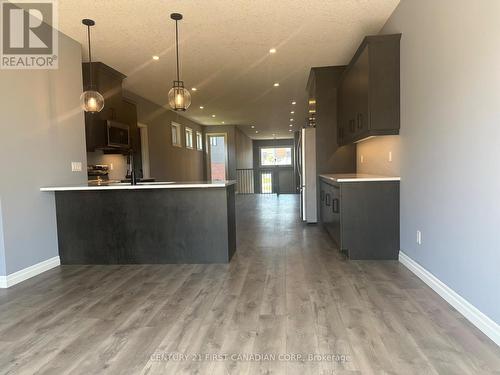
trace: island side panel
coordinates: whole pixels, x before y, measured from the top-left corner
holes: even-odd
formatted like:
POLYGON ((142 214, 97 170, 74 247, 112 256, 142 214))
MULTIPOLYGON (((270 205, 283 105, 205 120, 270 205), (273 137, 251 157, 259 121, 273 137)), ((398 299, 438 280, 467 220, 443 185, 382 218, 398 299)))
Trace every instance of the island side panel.
POLYGON ((228 194, 226 188, 201 188, 197 189, 176 189, 73 191, 56 192, 56 203, 59 249, 62 264, 151 264, 174 263, 227 263, 230 259, 228 212, 228 194))
POLYGON ((228 239, 228 252, 229 260, 232 258, 236 250, 237 243, 236 236, 236 219, 235 196, 235 186, 234 184, 227 187, 227 217, 228 239))

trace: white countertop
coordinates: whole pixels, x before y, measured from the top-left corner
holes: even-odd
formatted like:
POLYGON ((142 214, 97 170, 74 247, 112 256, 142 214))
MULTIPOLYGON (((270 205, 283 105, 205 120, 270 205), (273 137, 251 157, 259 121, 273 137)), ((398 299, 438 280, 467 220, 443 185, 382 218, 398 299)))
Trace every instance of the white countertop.
POLYGON ((129 183, 114 183, 95 185, 90 185, 86 184, 82 185, 76 185, 52 187, 44 187, 40 188, 40 191, 45 191, 49 192, 54 191, 77 191, 100 190, 132 190, 155 189, 173 189, 196 188, 217 188, 226 187, 237 183, 233 180, 228 180, 226 181, 219 181, 215 182, 209 181, 183 182, 149 182, 139 183, 136 185, 132 185, 129 183))
POLYGON ((400 181, 400 177, 394 176, 384 176, 380 175, 364 174, 353 173, 351 174, 324 174, 320 175, 321 178, 333 181, 334 182, 360 182, 381 181, 400 181))

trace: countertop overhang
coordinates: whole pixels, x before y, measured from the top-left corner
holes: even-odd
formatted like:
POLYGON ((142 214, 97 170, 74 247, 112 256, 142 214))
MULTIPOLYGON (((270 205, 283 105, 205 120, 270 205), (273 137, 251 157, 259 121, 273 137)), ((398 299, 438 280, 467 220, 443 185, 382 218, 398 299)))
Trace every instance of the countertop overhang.
POLYGON ((155 182, 139 183, 135 185, 132 185, 128 183, 116 183, 96 185, 90 185, 86 184, 51 187, 44 187, 40 188, 40 191, 48 192, 65 191, 83 191, 106 190, 136 190, 159 189, 179 189, 202 188, 224 188, 236 184, 236 180, 227 180, 225 181, 214 181, 178 182, 155 182))
POLYGON ((368 174, 363 174, 354 173, 350 174, 321 174, 320 177, 326 180, 329 180, 333 182, 366 182, 387 181, 400 181, 400 177, 396 176, 387 176, 368 174))

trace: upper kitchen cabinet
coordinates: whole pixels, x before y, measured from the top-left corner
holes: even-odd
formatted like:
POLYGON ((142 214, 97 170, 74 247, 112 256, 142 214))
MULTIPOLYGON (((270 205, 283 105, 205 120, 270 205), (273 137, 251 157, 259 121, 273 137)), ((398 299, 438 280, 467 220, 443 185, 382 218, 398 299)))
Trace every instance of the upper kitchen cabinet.
POLYGON ((366 36, 341 77, 338 99, 339 117, 337 132, 337 140, 339 145, 344 145, 355 142, 370 136, 399 134, 400 124, 400 44, 401 34, 394 34, 390 35, 366 36))
MULTIPOLYGON (((104 98, 104 107, 102 111, 98 113, 85 113, 86 143, 87 147, 87 151, 94 151, 97 149, 106 149, 108 145, 107 138, 107 120, 119 120, 123 105, 122 90, 122 82, 127 76, 100 62, 96 62, 92 64, 92 72, 94 89, 100 92, 104 98)), ((82 64, 84 90, 90 89, 89 74, 89 63, 82 64)))
POLYGON ((316 162, 317 174, 328 173, 351 173, 356 171, 356 149, 354 145, 339 148, 339 144, 337 140, 338 114, 338 108, 337 104, 338 100, 340 80, 345 70, 346 66, 326 66, 311 68, 306 90, 308 95, 308 101, 306 126, 314 126, 316 129, 316 162))

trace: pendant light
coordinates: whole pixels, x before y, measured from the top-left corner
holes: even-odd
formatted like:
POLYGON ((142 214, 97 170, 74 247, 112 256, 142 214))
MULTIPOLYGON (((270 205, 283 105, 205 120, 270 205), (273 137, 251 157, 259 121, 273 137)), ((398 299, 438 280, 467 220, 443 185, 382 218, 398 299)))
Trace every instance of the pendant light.
POLYGON ((179 54, 178 31, 178 21, 182 20, 183 17, 182 14, 177 13, 171 13, 170 18, 175 21, 176 47, 176 56, 177 78, 173 83, 173 87, 168 94, 169 104, 172 109, 176 111, 186 111, 191 103, 191 96, 188 90, 184 86, 184 82, 180 80, 179 63, 179 54))
POLYGON ((95 25, 94 21, 90 19, 83 19, 82 22, 83 25, 87 26, 88 46, 89 62, 89 85, 87 90, 82 93, 80 97, 82 109, 86 112, 94 113, 99 112, 103 109, 104 105, 104 99, 102 95, 96 90, 93 84, 92 63, 91 48, 90 31, 90 27, 95 25))

